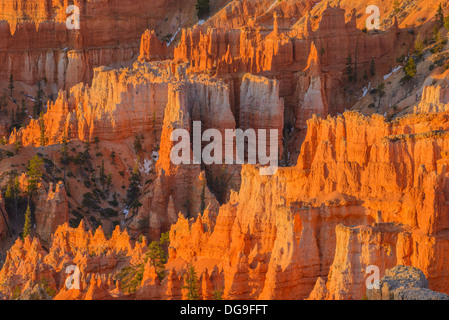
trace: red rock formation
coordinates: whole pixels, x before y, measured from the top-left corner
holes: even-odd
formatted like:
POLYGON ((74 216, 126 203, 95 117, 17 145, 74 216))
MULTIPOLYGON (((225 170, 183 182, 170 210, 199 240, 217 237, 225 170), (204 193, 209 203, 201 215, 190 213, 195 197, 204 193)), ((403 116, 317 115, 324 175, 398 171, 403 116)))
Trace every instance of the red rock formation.
POLYGON ((423 89, 421 100, 418 106, 415 106, 414 111, 416 113, 444 112, 448 111, 449 95, 449 91, 447 87, 443 87, 439 86, 425 86, 423 89))
MULTIPOLYGON (((114 70, 103 67, 95 70, 96 74, 91 87, 81 84, 74 87, 68 92, 61 91, 55 103, 49 103, 48 109, 44 116, 44 123, 49 144, 59 143, 65 133, 70 134, 70 138, 78 138, 82 140, 91 140, 95 137, 104 140, 111 140, 124 139, 138 133, 160 131, 164 109, 167 103, 167 97, 168 79, 166 73, 161 74, 162 81, 156 82, 159 70, 134 69, 114 70), (137 96, 140 91, 141 95, 137 96), (132 104, 133 108, 129 109, 132 104)), ((32 120, 29 126, 23 130, 19 130, 18 135, 24 145, 39 144, 36 133, 41 129, 37 120, 32 120)))
MULTIPOLYGON (((240 129, 278 129, 279 152, 282 153, 283 103, 279 96, 279 86, 277 81, 258 76, 245 75, 240 90, 239 105, 232 109, 230 85, 221 80, 186 75, 182 67, 168 62, 136 62, 131 69, 111 70, 106 68, 96 69, 96 74, 91 87, 81 84, 76 86, 67 93, 61 91, 56 102, 49 104, 48 109, 43 118, 46 136, 49 144, 60 143, 64 135, 70 135, 71 139, 92 140, 97 136, 100 140, 121 141, 139 134, 144 134, 152 146, 159 144, 158 159, 156 165, 156 179, 151 187, 152 192, 141 200, 146 203, 129 226, 136 232, 144 225, 149 225, 148 235, 152 234, 153 239, 157 239, 161 231, 168 230, 180 211, 187 215, 196 216, 201 210, 201 196, 204 182, 200 182, 200 165, 174 165, 170 159, 171 150, 175 143, 170 137, 174 129, 183 128, 190 132, 194 121, 201 121, 201 132, 210 129, 218 129, 224 138, 228 129, 234 130, 236 126, 235 115, 240 121, 240 129), (185 185, 194 185, 196 188, 184 188, 185 185), (172 67, 177 67, 173 74, 172 67), (172 213, 168 214, 170 205, 172 213)), ((39 145, 41 129, 39 121, 32 120, 29 126, 13 133, 10 138, 10 143, 20 140, 23 145, 39 145)), ((221 164, 206 165, 206 172, 212 182, 224 172, 221 164)), ((210 212, 217 212, 218 204, 207 187, 205 198, 205 207, 209 206, 210 212)), ((239 183, 238 166, 230 166, 226 173, 230 176, 234 173, 232 182, 237 189, 239 183)), ((222 158, 226 156, 226 149, 222 148, 222 158)), ((223 194, 221 202, 226 198, 228 194, 223 194)))
MULTIPOLYGON (((364 74, 368 74, 371 61, 375 58, 378 74, 388 73, 391 67, 383 68, 396 63, 397 55, 404 53, 398 44, 413 42, 410 34, 394 25, 386 31, 379 33, 375 36, 365 33, 356 28, 356 14, 352 13, 349 20, 345 21, 345 10, 338 6, 334 7, 328 6, 321 12, 319 23, 313 28, 309 16, 304 16, 290 29, 280 28, 280 15, 276 11, 268 13, 273 19, 273 28, 267 28, 257 22, 249 23, 243 28, 238 29, 229 25, 211 22, 217 28, 210 28, 208 24, 184 30, 179 44, 175 49, 174 56, 176 61, 190 62, 189 72, 202 72, 214 74, 219 77, 233 79, 233 88, 239 88, 242 81, 240 73, 258 74, 279 80, 279 94, 284 100, 287 127, 294 127, 302 131, 302 135, 297 139, 302 140, 305 134, 306 122, 312 114, 335 115, 342 112, 356 101, 353 92, 362 82, 349 84, 345 69, 348 57, 352 57, 356 76, 358 80, 362 79, 364 74), (341 88, 354 87, 348 91, 341 88)), ((293 163, 298 155, 297 150, 292 150, 293 163)), ((235 7, 229 5, 227 11, 235 7)), ((236 89, 235 94, 240 95, 236 89)))
POLYGON ((158 32, 168 33, 179 26, 180 21, 189 21, 193 15, 194 1, 167 0, 154 2, 114 1, 103 0, 97 1, 77 1, 71 2, 80 8, 80 29, 67 29, 65 22, 68 16, 66 9, 69 5, 68 0, 46 0, 27 2, 15 0, 1 0, 0 5, 0 21, 0 77, 7 79, 11 73, 16 80, 32 84, 45 78, 49 84, 56 83, 60 89, 68 88, 81 81, 89 82, 94 75, 93 68, 104 65, 115 64, 124 64, 138 54, 141 35, 147 28, 154 29, 158 28, 158 32), (182 5, 186 7, 183 13, 176 9, 182 5), (169 17, 168 21, 160 22, 169 17))
POLYGON ((0 239, 3 239, 9 232, 8 221, 8 217, 5 208, 5 201, 3 197, 1 197, 0 200, 0 239))
POLYGON ((291 169, 282 169, 274 176, 268 179, 259 177, 257 171, 249 167, 243 167, 240 193, 231 195, 231 200, 221 208, 212 232, 202 230, 198 221, 190 227, 180 219, 171 231, 171 261, 195 261, 195 265, 223 268, 225 280, 225 298, 306 298, 319 278, 320 283, 313 291, 329 298, 361 298, 364 293, 365 267, 370 264, 377 264, 383 271, 399 263, 410 264, 419 268, 429 277, 430 289, 446 292, 448 280, 441 268, 447 241, 444 230, 446 226, 444 190, 446 176, 444 164, 447 159, 434 153, 445 144, 446 136, 430 131, 442 126, 447 127, 447 115, 408 118, 399 122, 387 123, 380 117, 366 118, 346 112, 342 117, 323 120, 316 118, 309 121, 308 133, 297 166, 291 169), (349 226, 376 222, 397 224, 397 226, 359 227, 353 229, 342 226, 335 228, 339 222, 349 226), (318 277, 329 278, 326 288, 321 289, 325 281, 318 277), (396 135, 404 130, 412 133, 408 135, 396 135))
MULTIPOLYGON (((336 299, 359 298, 363 297, 366 266, 373 264, 380 268, 381 274, 396 264, 412 265, 420 268, 429 279, 429 288, 447 293, 449 281, 444 270, 447 248, 447 208, 444 189, 447 183, 445 144, 448 136, 435 129, 447 130, 449 115, 441 114, 408 117, 396 122, 386 122, 381 116, 365 117, 355 113, 346 112, 342 116, 326 119, 314 118, 308 121, 308 131, 296 168, 281 168, 274 177, 260 176, 257 168, 247 165, 243 167, 240 193, 232 192, 229 202, 222 206, 216 219, 210 219, 208 211, 192 222, 180 215, 170 231, 170 257, 167 265, 168 275, 162 282, 158 282, 151 265, 145 265, 144 278, 138 290, 138 298, 158 298, 179 299, 183 297, 182 280, 187 264, 193 263, 201 279, 203 297, 208 297, 217 284, 223 283, 224 298, 260 298, 271 299, 332 298, 336 299)), ((98 274, 87 281, 81 298, 106 297, 115 289, 103 287, 104 281, 99 282, 98 275, 117 269, 117 256, 134 257, 132 264, 140 263, 144 247, 137 246, 133 249, 127 236, 115 230, 111 240, 106 240, 101 228, 93 234, 63 226, 56 231, 49 254, 42 258, 45 264, 38 264, 37 252, 41 252, 38 243, 24 245, 19 240, 9 254, 1 275, 2 279, 16 279, 12 274, 21 276, 9 288, 32 281, 34 273, 23 273, 22 259, 28 265, 41 266, 40 274, 49 274, 58 283, 56 275, 68 261, 79 265, 81 272, 98 274), (21 250, 21 258, 14 260, 17 250, 21 250)), ((11 291, 3 289, 6 297, 11 291)))
POLYGON ((140 48, 139 60, 145 60, 149 61, 158 60, 164 60, 172 58, 172 54, 169 54, 173 47, 161 41, 156 35, 155 30, 146 30, 142 37, 140 48))
POLYGON ((42 188, 40 189, 37 197, 35 214, 36 222, 36 227, 35 231, 45 242, 49 242, 53 233, 55 232, 58 226, 68 222, 69 218, 68 201, 66 191, 63 183, 59 182, 56 186, 53 192, 53 186, 51 183, 47 194, 42 188))
POLYGON ((242 1, 232 1, 221 10, 214 15, 203 24, 204 27, 220 28, 225 29, 238 28, 255 23, 259 23, 267 25, 271 25, 273 21, 273 12, 281 16, 280 23, 283 28, 288 28, 313 7, 315 1, 302 1, 300 2, 292 0, 279 1, 263 0, 244 0, 242 1))
MULTIPOLYGON (((138 134, 144 134, 145 154, 150 151, 155 171, 141 186, 140 206, 119 222, 127 231, 116 228, 110 238, 100 229, 85 232, 83 223, 76 229, 61 224, 68 220, 68 198, 61 183, 47 192, 41 189, 36 200, 37 233, 41 238, 17 240, 9 252, 0 274, 0 297, 7 298, 44 286, 57 292, 55 299, 186 299, 184 274, 191 263, 198 273, 201 299, 211 299, 214 290, 222 290, 226 299, 359 299, 365 294, 366 267, 376 264, 385 275, 385 270, 399 264, 417 266, 428 277, 431 289, 449 292, 449 279, 445 266, 448 251, 448 140, 449 114, 415 115, 391 122, 378 115, 367 117, 350 112, 326 120, 312 115, 335 115, 353 104, 362 81, 349 81, 345 70, 348 57, 353 57, 355 74, 360 79, 372 60, 376 60, 378 78, 407 50, 414 37, 394 19, 390 27, 378 33, 365 33, 358 29, 357 10, 345 15, 350 0, 334 7, 324 2, 314 11, 312 2, 258 0, 252 1, 233 1, 216 15, 190 29, 183 29, 179 45, 174 50, 158 39, 165 36, 155 21, 168 14, 166 25, 177 28, 169 37, 174 42, 181 28, 182 15, 174 17, 169 7, 179 0, 166 0, 151 4, 105 1, 77 2, 88 16, 79 31, 68 32, 63 25, 66 1, 26 3, 0 1, 0 20, 0 36, 6 43, 0 45, 0 67, 4 76, 13 73, 18 80, 32 83, 43 78, 62 89, 92 78, 92 85, 81 83, 66 91, 60 90, 57 101, 49 103, 43 121, 49 144, 59 144, 65 134, 72 140, 92 141, 95 137, 130 150, 130 141, 138 134), (281 169, 273 176, 260 176, 258 166, 230 166, 225 175, 238 191, 220 190, 224 170, 221 165, 175 164, 171 161, 172 134, 177 128, 191 132, 195 121, 202 121, 202 130, 217 129, 224 137, 226 129, 277 129, 281 154, 285 144, 297 166, 281 169), (160 280, 155 268, 148 260, 146 237, 135 245, 131 239, 141 235, 156 239, 169 228, 171 234, 166 278, 160 280), (134 291, 122 290, 121 283, 113 278, 124 267, 141 272, 134 291), (77 265, 82 273, 80 289, 70 290, 64 286, 68 265, 77 265), (92 67, 111 63, 122 64, 136 55, 140 40, 140 60, 127 68, 92 67), (282 134, 295 129, 293 139, 282 134), (311 10, 318 15, 304 15, 311 10)), ((426 87, 417 112, 444 112, 448 101, 444 87, 426 87)), ((29 125, 11 133, 9 143, 20 141, 26 147, 39 146, 42 127, 34 118, 29 125)), ((8 219, 0 217, 0 238, 6 234, 8 219)), ((127 160, 122 167, 132 164, 134 159, 127 160)))
POLYGON ((37 284, 43 283, 47 286, 51 286, 58 294, 57 299, 107 299, 112 298, 109 292, 115 289, 111 277, 105 275, 115 271, 120 261, 125 260, 129 263, 140 263, 140 258, 144 256, 147 246, 146 242, 132 246, 131 241, 126 231, 121 232, 118 226, 114 231, 110 239, 106 239, 100 227, 93 235, 91 231, 85 232, 83 222, 75 230, 66 224, 59 227, 53 235, 52 244, 48 253, 43 250, 38 239, 28 237, 23 241, 18 239, 14 245, 8 252, 6 260, 0 273, 1 285, 0 290, 4 296, 11 297, 15 288, 20 288, 20 292, 37 284), (79 290, 66 290, 65 281, 68 276, 65 268, 71 265, 75 265, 80 269, 82 279, 79 290), (134 257, 139 257, 138 261, 134 257))
POLYGON ((283 70, 293 63, 293 49, 292 44, 284 34, 280 34, 276 28, 272 31, 267 31, 234 29, 230 30, 212 29, 205 31, 198 27, 192 29, 183 30, 180 43, 175 49, 174 58, 186 61, 191 61, 191 71, 211 71, 216 70, 217 75, 221 75, 236 72, 243 72, 258 73, 264 71, 283 70))
POLYGON ((304 70, 305 76, 300 80, 299 85, 301 88, 301 95, 303 95, 303 100, 297 112, 295 127, 299 129, 305 129, 307 126, 307 120, 312 118, 313 114, 322 115, 328 114, 328 105, 326 97, 325 84, 322 77, 320 61, 317 49, 314 42, 312 42, 310 52, 306 69, 304 70))
POLYGON ((19 238, 8 252, 7 255, 6 260, 0 272, 0 277, 2 281, 1 291, 3 296, 10 297, 15 289, 18 287, 21 293, 24 289, 29 281, 35 283, 44 278, 50 278, 50 285, 52 285, 51 281, 53 274, 52 270, 47 269, 45 264, 42 264, 42 260, 46 253, 42 248, 38 239, 28 237, 23 241, 19 238), (22 275, 18 277, 17 275, 22 275))
POLYGON ((347 300, 362 299, 365 293, 366 287, 366 279, 371 273, 367 266, 377 266, 381 272, 380 277, 384 275, 386 270, 400 264, 411 265, 410 257, 412 254, 412 239, 408 228, 402 225, 386 224, 381 223, 373 226, 365 226, 349 227, 342 225, 338 225, 336 229, 336 250, 333 264, 330 269, 327 284, 323 280, 318 281, 313 291, 309 297, 311 299, 330 299, 347 300))
POLYGON ((242 79, 240 90, 239 123, 242 130, 252 129, 256 130, 261 129, 267 130, 267 140, 266 147, 269 151, 270 142, 268 139, 269 130, 273 129, 277 130, 278 138, 279 154, 282 154, 283 140, 284 114, 284 103, 279 94, 279 82, 275 80, 270 80, 264 77, 256 76, 249 74, 245 74, 242 79))

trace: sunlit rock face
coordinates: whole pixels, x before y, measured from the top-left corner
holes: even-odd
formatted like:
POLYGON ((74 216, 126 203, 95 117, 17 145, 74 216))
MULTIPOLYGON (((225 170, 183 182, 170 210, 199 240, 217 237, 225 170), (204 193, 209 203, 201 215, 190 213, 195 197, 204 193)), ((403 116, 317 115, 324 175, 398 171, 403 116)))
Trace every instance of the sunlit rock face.
MULTIPOLYGON (((382 2, 380 30, 364 30, 368 1, 211 0, 210 16, 197 19, 194 0, 128 1, 74 1, 81 10, 80 30, 66 28, 68 1, 0 1, 0 138, 0 270, 0 299, 51 299, 96 300, 119 299, 188 299, 184 276, 192 265, 197 273, 199 299, 254 299, 446 299, 449 292, 448 181, 449 142, 448 85, 449 73, 438 57, 445 56, 444 42, 440 52, 427 43, 413 79, 403 79, 418 32, 410 26, 423 23, 419 36, 432 38, 433 26, 419 9, 424 1, 405 7, 397 18, 393 1, 382 2), (200 135, 211 129, 223 138, 228 130, 255 130, 256 141, 262 140, 267 151, 276 143, 279 169, 271 175, 261 175, 262 164, 224 163, 226 152, 236 153, 236 140, 221 147, 218 163, 195 162, 194 130, 200 121, 200 135), (172 151, 179 143, 172 135, 181 131, 187 134, 185 162, 174 163, 172 151), (382 290, 366 290, 371 270, 377 270, 382 290), (79 277, 76 288, 66 284, 67 275, 74 270, 79 277), (23 236, 27 206, 31 210, 29 236, 23 236), (276 130, 278 139, 261 138, 260 130, 276 130), (161 264, 154 260, 156 241, 160 241, 161 264), (40 172, 34 193, 29 188, 36 170, 40 172), (43 160, 38 169, 30 166, 33 155, 43 160), (40 98, 43 107, 41 116, 32 112, 40 98), (44 91, 37 98, 38 80, 44 91), (10 74, 16 84, 11 90, 10 74)), ((434 18, 438 5, 426 4, 426 15, 434 18)), ((200 151, 211 142, 200 138, 200 151)))
POLYGON ((0 2, 0 58, 0 76, 7 78, 12 73, 17 80, 32 84, 45 79, 50 84, 54 84, 61 89, 68 88, 80 82, 90 82, 93 76, 93 68, 112 64, 117 65, 124 64, 138 57, 141 35, 148 28, 161 30, 157 32, 173 33, 182 21, 190 20, 194 9, 194 1, 167 0, 154 2, 116 1, 75 1, 71 3, 65 0, 16 1, 4 0, 0 2), (72 28, 72 23, 66 24, 67 19, 76 17, 67 9, 71 5, 79 7, 79 29, 72 28), (183 12, 175 9, 180 7, 185 4, 187 10, 183 12), (188 9, 191 3, 193 8, 188 9))

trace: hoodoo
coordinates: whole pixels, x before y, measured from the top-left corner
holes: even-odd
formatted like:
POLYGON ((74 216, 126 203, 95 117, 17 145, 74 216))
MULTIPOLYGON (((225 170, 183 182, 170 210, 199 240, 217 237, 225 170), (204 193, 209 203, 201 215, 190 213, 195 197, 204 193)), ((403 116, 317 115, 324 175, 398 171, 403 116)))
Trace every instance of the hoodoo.
MULTIPOLYGON (((255 0, 74 0, 0 0, 0 300, 369 300, 449 299, 449 61, 449 5, 447 1, 255 0)), ((258 316, 268 311, 270 304, 233 303, 220 304, 186 303, 174 311, 178 315, 250 314, 258 316)))

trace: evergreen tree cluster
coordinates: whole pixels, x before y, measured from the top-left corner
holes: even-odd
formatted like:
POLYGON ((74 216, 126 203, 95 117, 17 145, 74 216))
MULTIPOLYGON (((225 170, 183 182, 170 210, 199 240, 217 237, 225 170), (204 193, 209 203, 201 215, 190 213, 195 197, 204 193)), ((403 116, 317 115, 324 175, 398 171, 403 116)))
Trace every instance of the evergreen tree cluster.
POLYGON ((208 16, 210 12, 210 1, 208 0, 197 0, 195 7, 197 11, 197 15, 199 19, 200 19, 204 18, 208 16))
POLYGON ((193 265, 189 265, 187 272, 184 276, 184 285, 182 288, 187 290, 187 299, 190 300, 198 300, 199 298, 199 282, 197 274, 193 265))
POLYGON ((151 263, 151 265, 155 267, 158 277, 161 282, 166 275, 165 266, 168 260, 169 233, 167 232, 162 234, 159 241, 152 241, 149 246, 149 251, 147 252, 147 256, 151 263))

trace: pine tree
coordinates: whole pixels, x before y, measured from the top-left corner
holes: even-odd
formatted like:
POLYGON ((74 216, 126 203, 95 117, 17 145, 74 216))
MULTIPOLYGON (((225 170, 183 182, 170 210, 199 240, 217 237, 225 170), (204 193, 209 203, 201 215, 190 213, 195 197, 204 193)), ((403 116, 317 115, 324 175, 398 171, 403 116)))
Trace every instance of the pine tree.
POLYGON ((370 68, 370 72, 371 76, 374 76, 375 74, 375 62, 373 57, 371 60, 370 68))
POLYGON ((97 151, 99 148, 99 143, 100 141, 97 135, 95 138, 94 136, 94 142, 96 146, 97 151))
POLYGON ((14 82, 13 74, 10 74, 9 85, 8 83, 8 88, 10 91, 10 95, 12 98, 14 87, 15 89, 14 82))
POLYGON ((447 15, 444 19, 444 26, 448 31, 449 29, 449 13, 448 16, 447 15))
POLYGON ((440 3, 438 8, 437 11, 436 15, 436 19, 438 23, 443 23, 444 19, 444 14, 441 3, 440 3))
POLYGON ((21 106, 17 113, 16 112, 17 120, 17 121, 19 125, 22 125, 26 115, 26 103, 24 99, 22 99, 21 106))
POLYGON ((396 13, 397 13, 401 10, 400 7, 401 3, 400 0, 394 0, 393 4, 393 8, 396 13))
POLYGON ((48 140, 46 136, 46 130, 44 121, 43 117, 43 113, 42 111, 39 117, 40 136, 40 145, 45 147, 48 141, 48 140))
POLYGON ((132 172, 130 179, 130 183, 127 192, 126 196, 127 198, 127 204, 129 208, 137 208, 141 206, 141 204, 138 200, 138 198, 140 194, 140 179, 141 177, 138 165, 138 161, 136 161, 135 165, 132 172))
POLYGON ((31 212, 30 205, 28 204, 25 215, 25 221, 22 234, 22 239, 25 239, 29 234, 30 236, 31 228, 31 212))
POLYGON ((38 82, 37 96, 33 108, 33 114, 34 118, 36 118, 41 114, 42 110, 43 103, 42 102, 43 93, 42 88, 40 82, 38 82))
POLYGON ((65 165, 68 164, 68 143, 67 136, 64 129, 64 131, 61 143, 62 143, 61 154, 61 163, 65 165))
POLYGON ((433 40, 434 42, 438 42, 440 40, 441 36, 438 26, 435 23, 433 30, 433 40))
POLYGON ((106 188, 109 193, 109 189, 112 183, 112 174, 108 174, 106 180, 106 188))
POLYGON ((349 54, 346 60, 346 73, 348 77, 348 81, 352 81, 353 79, 353 74, 352 59, 351 54, 349 54))
POLYGON ((28 192, 29 196, 33 196, 37 189, 37 185, 42 176, 43 168, 42 169, 43 163, 43 161, 39 156, 35 155, 30 161, 30 163, 27 170, 27 174, 29 178, 28 185, 28 192))
POLYGON ((14 146, 15 154, 18 154, 21 148, 21 141, 22 140, 18 139, 14 142, 14 146))
POLYGON ((212 292, 213 301, 214 300, 223 300, 223 294, 222 290, 216 289, 212 292))
POLYGON ((199 298, 199 289, 198 278, 197 274, 193 265, 189 265, 187 272, 184 277, 184 281, 185 285, 182 288, 187 290, 187 299, 190 300, 198 300, 199 298))
POLYGON ((90 141, 88 140, 87 139, 84 143, 83 157, 84 161, 89 161, 87 160, 91 159, 90 152, 90 141))
POLYGON ((141 152, 142 150, 142 143, 141 139, 143 139, 139 136, 136 136, 134 140, 134 142, 133 146, 136 153, 137 154, 141 152))
POLYGON ((379 95, 378 106, 379 109, 380 107, 380 105, 382 97, 385 95, 385 85, 386 84, 382 83, 377 86, 377 90, 379 95))
POLYGON ((421 41, 421 37, 417 37, 414 44, 414 53, 418 56, 422 56, 424 49, 424 44, 422 40, 421 41))
POLYGON ((408 79, 412 78, 416 75, 417 71, 416 65, 414 59, 411 57, 410 57, 407 62, 406 67, 405 65, 405 70, 406 78, 408 79))
POLYGON ((197 11, 197 15, 200 20, 210 14, 210 1, 208 0, 197 0, 195 7, 197 11))
POLYGON ((100 172, 99 176, 100 174, 99 180, 100 178, 100 182, 102 185, 104 187, 106 179, 104 164, 104 160, 102 160, 102 163, 100 168, 100 172))
POLYGON ((200 210, 201 214, 203 214, 206 208, 205 199, 205 195, 206 183, 204 180, 202 188, 201 194, 200 198, 201 196, 200 210))
POLYGON ((8 204, 12 204, 14 209, 14 211, 17 215, 18 211, 18 207, 20 195, 20 186, 18 177, 13 174, 12 174, 9 179, 7 187, 5 194, 5 198, 8 204))
POLYGON ((169 233, 167 232, 162 234, 159 241, 152 241, 149 246, 148 257, 150 259, 151 265, 155 267, 159 280, 161 280, 166 276, 165 268, 168 258, 169 233))
POLYGON ((8 184, 5 194, 5 198, 8 200, 12 199, 13 197, 13 192, 12 185, 10 184, 8 184))

